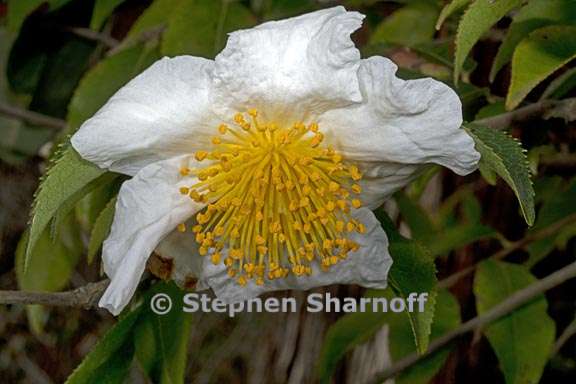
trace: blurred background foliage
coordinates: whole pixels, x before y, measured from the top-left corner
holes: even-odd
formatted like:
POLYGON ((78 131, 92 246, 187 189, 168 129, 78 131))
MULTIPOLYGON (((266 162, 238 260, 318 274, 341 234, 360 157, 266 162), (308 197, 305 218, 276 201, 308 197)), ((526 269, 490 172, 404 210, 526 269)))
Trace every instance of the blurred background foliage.
MULTIPOLYGON (((112 221, 115 196, 124 177, 104 172, 84 162, 67 145, 68 137, 115 92, 159 57, 187 54, 213 58, 226 43, 226 32, 339 4, 368 15, 363 26, 353 37, 365 57, 383 54, 398 64, 400 78, 434 77, 452 86, 461 96, 466 128, 482 154, 481 171, 462 179, 438 167, 431 167, 377 212, 389 234, 394 262, 389 290, 365 292, 357 287, 338 286, 316 290, 342 296, 402 296, 411 291, 429 292, 432 299, 422 314, 361 313, 349 314, 246 314, 233 319, 213 313, 185 315, 176 311, 164 317, 155 316, 142 302, 155 292, 168 292, 176 298, 184 293, 169 281, 172 272, 160 261, 152 262, 133 309, 116 321, 104 311, 95 309, 0 306, 0 383, 122 383, 224 383, 361 383, 407 354, 426 351, 430 341, 496 305, 514 292, 574 261, 576 228, 576 98, 576 0, 359 0, 337 1, 289 0, 0 0, 0 289, 56 291, 78 287, 100 279, 99 249, 112 221), (31 214, 34 224, 26 228, 31 214)), ((464 337, 400 374, 398 383, 576 383, 575 281, 555 288, 489 326, 464 337)))

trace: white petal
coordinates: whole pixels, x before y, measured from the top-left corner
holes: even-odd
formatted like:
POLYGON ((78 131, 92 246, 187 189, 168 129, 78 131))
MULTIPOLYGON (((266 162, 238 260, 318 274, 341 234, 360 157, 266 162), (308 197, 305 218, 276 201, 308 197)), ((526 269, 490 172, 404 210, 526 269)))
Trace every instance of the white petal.
MULTIPOLYGON (((176 282, 180 287, 186 288, 190 281, 195 281, 201 277, 203 259, 198 252, 198 246, 195 240, 193 233, 188 231, 183 233, 178 231, 172 231, 169 235, 164 238, 156 248, 155 252, 160 255, 163 259, 172 261, 172 268, 170 272, 170 278, 176 282)), ((186 227, 191 227, 195 221, 189 220, 186 227)))
POLYGON ((350 238, 362 246, 358 251, 350 253, 347 259, 333 266, 326 272, 319 271, 317 265, 312 276, 298 277, 291 275, 284 279, 266 280, 263 286, 258 286, 251 280, 243 287, 239 286, 235 280, 228 277, 224 265, 213 266, 208 257, 204 263, 203 279, 213 290, 217 297, 229 303, 255 298, 265 292, 272 291, 290 289, 306 290, 316 287, 334 284, 357 284, 364 287, 382 289, 387 286, 387 275, 393 261, 388 252, 388 239, 380 224, 372 212, 365 208, 354 211, 354 216, 366 226, 366 234, 356 234, 350 238))
POLYGON ((213 61, 189 56, 181 56, 174 58, 162 58, 123 87, 90 119, 85 122, 71 140, 73 146, 84 158, 104 168, 123 173, 133 175, 141 168, 153 162, 193 151, 209 143, 209 134, 217 127, 218 121, 210 111, 211 97, 210 77, 213 61))
POLYGON ((214 80, 215 92, 222 101, 218 104, 231 103, 232 108, 242 111, 248 108, 258 108, 268 119, 280 119, 291 118, 305 119, 309 114, 361 101, 357 72, 359 65, 360 55, 349 35, 361 26, 364 16, 356 12, 348 12, 341 6, 315 12, 284 20, 268 22, 251 29, 237 31, 230 34, 226 47, 215 59, 214 80))
POLYGON ((189 197, 179 194, 179 187, 194 184, 195 178, 179 176, 179 169, 185 158, 174 158, 160 162, 154 163, 144 168, 131 179, 123 184, 119 192, 114 219, 109 237, 104 241, 102 254, 104 270, 112 281, 98 304, 116 315, 127 305, 135 291, 148 259, 150 255, 159 242, 179 224, 184 222, 204 205, 194 203, 189 197))
POLYGON ((362 92, 365 99, 364 103, 326 112, 320 119, 320 127, 327 132, 326 136, 349 160, 361 163, 365 172, 369 175, 367 183, 374 181, 392 185, 372 186, 367 187, 373 189, 384 189, 392 191, 407 183, 414 175, 408 170, 417 171, 420 164, 435 163, 448 167, 459 175, 469 174, 476 169, 480 155, 474 148, 474 140, 461 128, 462 120, 461 103, 456 93, 449 86, 430 78, 404 81, 395 76, 397 68, 395 64, 383 57, 372 57, 362 61, 359 73, 362 92), (397 177, 393 181, 389 180, 390 173, 397 177), (388 169, 392 164, 397 164, 396 169, 388 169))

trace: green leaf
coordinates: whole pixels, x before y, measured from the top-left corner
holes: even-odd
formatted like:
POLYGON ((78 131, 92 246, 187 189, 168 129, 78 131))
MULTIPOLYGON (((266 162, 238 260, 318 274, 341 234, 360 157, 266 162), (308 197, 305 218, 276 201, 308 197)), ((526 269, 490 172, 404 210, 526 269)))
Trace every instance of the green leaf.
POLYGON ((125 40, 132 40, 156 28, 165 27, 170 16, 174 12, 178 5, 182 0, 155 0, 142 14, 136 21, 130 30, 125 40))
POLYGON ((83 384, 99 384, 103 383, 108 384, 125 384, 132 364, 134 352, 134 347, 130 340, 128 340, 114 353, 122 358, 111 358, 104 363, 93 372, 90 375, 83 384))
POLYGON ((503 132, 475 124, 471 124, 464 128, 473 138, 476 145, 476 149, 481 153, 481 163, 498 174, 513 190, 520 204, 521 210, 525 220, 528 225, 532 225, 535 217, 534 206, 534 192, 531 180, 527 158, 523 149, 518 141, 503 132))
POLYGON ((412 237, 419 240, 431 236, 436 232, 436 228, 428 214, 418 203, 412 200, 403 192, 399 192, 394 195, 395 200, 397 203, 403 218, 408 225, 412 233, 412 237))
MULTIPOLYGON (((576 214, 576 177, 567 185, 558 184, 555 179, 549 179, 549 185, 541 186, 542 193, 539 197, 543 198, 543 203, 538 213, 538 218, 534 226, 530 230, 529 235, 543 230, 572 214, 576 214)), ((529 258, 525 263, 529 268, 533 266, 546 256, 556 248, 557 239, 564 235, 564 230, 569 229, 565 227, 561 230, 556 232, 545 238, 537 240, 528 245, 529 258)))
MULTIPOLYGON (((398 322, 404 323, 411 333, 411 344, 413 349, 421 353, 427 349, 436 302, 436 287, 435 267, 433 261, 424 249, 416 243, 403 238, 390 227, 386 231, 391 241, 389 250, 394 260, 389 276, 390 285, 393 290, 369 290, 365 297, 384 297, 390 299, 396 296, 406 299, 410 293, 429 293, 424 312, 404 312, 408 318, 401 314, 374 312, 370 311, 350 313, 342 317, 328 330, 317 367, 318 374, 322 382, 328 382, 338 362, 348 350, 372 337, 383 325, 391 321, 393 317, 401 318, 398 322)), ((389 219, 385 216, 380 217, 385 226, 389 226, 389 219)))
POLYGON ((576 23, 576 1, 572 0, 532 0, 525 5, 514 17, 512 22, 494 60, 490 73, 490 82, 494 81, 495 76, 502 67, 511 60, 513 53, 519 42, 531 32, 542 27, 553 24, 572 24, 576 23))
POLYGON ((456 12, 464 8, 471 0, 452 0, 451 2, 445 5, 440 14, 436 23, 435 27, 438 31, 440 29, 446 19, 456 12))
POLYGON ((429 296, 425 311, 421 313, 417 312, 406 312, 411 326, 417 351, 421 353, 425 352, 428 347, 431 326, 434 314, 436 291, 435 287, 437 282, 435 265, 431 255, 418 243, 412 241, 402 240, 404 241, 391 242, 389 246, 389 251, 394 261, 389 274, 389 278, 390 284, 399 297, 407 298, 411 292, 428 292, 429 296))
MULTIPOLYGON (((547 315, 547 303, 544 295, 540 294, 534 301, 489 325, 484 331, 499 360, 507 384, 538 383, 553 346, 555 334, 555 322, 547 315)), ((524 266, 491 260, 486 260, 479 265, 475 276, 474 287, 478 314, 481 315, 510 296, 516 291, 521 289, 536 281, 524 266)))
POLYGON ((428 248, 430 252, 434 257, 438 256, 445 255, 451 251, 465 246, 476 241, 488 238, 495 237, 497 233, 493 228, 477 223, 464 223, 442 230, 437 236, 432 239, 428 239, 428 248))
MULTIPOLYGON (((158 315, 148 309, 136 326, 140 329, 138 335, 142 337, 150 337, 150 330, 146 324, 152 325, 152 333, 154 338, 155 356, 150 356, 150 342, 140 340, 136 343, 137 347, 137 355, 150 372, 156 373, 158 377, 152 377, 155 383, 177 384, 184 383, 186 366, 189 334, 190 334, 191 314, 185 313, 175 304, 171 311, 164 315, 158 315)), ((155 293, 161 293, 169 295, 173 303, 182 303, 184 292, 177 287, 173 282, 167 283, 162 282, 153 286, 147 294, 146 304, 155 293)))
POLYGON ((576 87, 576 68, 571 68, 559 76, 550 83, 543 93, 540 100, 547 99, 559 99, 563 97, 576 87))
POLYGON ((67 118, 69 126, 69 134, 73 133, 82 123, 96 113, 114 93, 159 57, 156 50, 148 48, 140 44, 126 49, 101 61, 86 74, 81 81, 72 98, 69 105, 67 118))
POLYGON ((7 13, 8 29, 13 32, 18 32, 22 24, 29 14, 30 14, 46 1, 44 0, 8 0, 7 13))
POLYGON ((79 155, 72 147, 68 147, 63 153, 61 157, 55 161, 53 166, 49 169, 40 185, 36 195, 30 223, 30 235, 26 250, 25 261, 24 265, 26 269, 33 250, 41 235, 62 206, 66 204, 70 204, 72 200, 79 200, 81 191, 86 191, 95 186, 99 177, 104 175, 105 171, 90 163, 82 159, 79 155))
MULTIPOLYGON (((442 290, 438 292, 434 319, 431 330, 431 339, 433 340, 456 328, 460 323, 460 309, 457 300, 446 290, 442 290)), ((399 384, 428 384, 443 365, 452 347, 448 346, 431 355, 416 365, 402 372, 399 376, 395 378, 395 382, 399 384)), ((406 321, 399 316, 390 316, 389 328, 389 340, 390 352, 393 361, 397 361, 406 356, 415 352, 415 348, 411 341, 412 335, 411 330, 406 321)))
MULTIPOLYGON (((48 229, 43 232, 38 240, 37 244, 30 256, 27 270, 24 271, 26 245, 28 241, 28 231, 26 231, 19 241, 15 256, 16 260, 16 273, 18 285, 21 290, 32 291, 52 292, 59 291, 66 287, 77 263, 83 253, 83 248, 78 229, 70 216, 67 220, 60 224, 57 238, 52 238, 48 229)), ((47 314, 45 308, 39 305, 31 305, 26 307, 31 328, 36 335, 42 333, 47 314)))
POLYGON ((466 58, 476 43, 492 26, 509 12, 522 4, 524 0, 500 0, 496 1, 488 0, 476 0, 471 5, 460 20, 456 37, 456 47, 454 71, 454 83, 458 83, 463 64, 466 58))
POLYGON ((93 261, 95 256, 100 248, 103 242, 108 236, 113 221, 115 210, 116 198, 112 198, 98 216, 95 222, 91 233, 88 247, 87 260, 89 264, 93 261))
POLYGON ((120 319, 102 338, 98 343, 89 353, 82 362, 67 379, 66 384, 77 384, 105 382, 96 380, 97 374, 107 374, 110 364, 114 364, 114 360, 132 360, 132 354, 128 354, 129 358, 119 353, 126 349, 126 344, 132 342, 132 338, 134 326, 141 315, 144 306, 141 306, 120 319))
POLYGON ((514 53, 512 60, 512 72, 511 81, 506 100, 506 109, 513 109, 524 99, 533 88, 557 70, 576 57, 576 26, 549 26, 537 30, 521 41, 514 53))
POLYGON ((163 36, 161 51, 165 55, 172 56, 188 54, 210 58, 220 51, 224 45, 227 32, 252 26, 257 22, 254 15, 240 3, 225 1, 203 0, 195 0, 193 1, 184 1, 178 4, 170 16, 166 30, 163 36))
POLYGON ((93 10, 92 17, 90 24, 90 28, 94 30, 100 30, 107 18, 111 15, 115 8, 121 4, 125 0, 96 0, 93 10))
POLYGON ((438 9, 434 4, 427 2, 417 1, 404 6, 382 21, 376 28, 370 39, 370 44, 375 44, 383 42, 406 46, 413 46, 417 44, 423 43, 431 40, 435 32, 434 26, 438 13, 438 9))

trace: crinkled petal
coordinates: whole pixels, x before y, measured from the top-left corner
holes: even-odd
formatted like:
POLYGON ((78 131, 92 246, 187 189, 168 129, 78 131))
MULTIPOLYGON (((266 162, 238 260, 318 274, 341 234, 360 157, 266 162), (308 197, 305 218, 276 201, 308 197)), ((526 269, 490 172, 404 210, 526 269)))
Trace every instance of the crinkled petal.
POLYGON ((118 196, 115 215, 110 234, 104 243, 102 254, 104 270, 111 280, 110 284, 98 304, 116 315, 127 305, 135 291, 149 256, 162 239, 179 224, 184 222, 204 205, 195 203, 190 198, 179 193, 180 186, 189 186, 197 181, 191 177, 182 177, 179 173, 180 167, 187 161, 187 157, 178 157, 152 164, 142 169, 130 180, 123 183, 118 196))
POLYGON ((215 93, 219 99, 219 105, 231 104, 232 109, 243 111, 249 108, 258 108, 267 119, 297 119, 304 120, 311 114, 361 101, 357 72, 359 67, 360 55, 349 35, 361 26, 364 16, 356 12, 348 12, 340 6, 279 21, 268 22, 251 29, 237 31, 230 34, 226 47, 215 59, 214 80, 215 93))
MULTIPOLYGON (((430 78, 405 81, 396 77, 397 66, 388 59, 381 57, 372 57, 362 61, 359 73, 361 88, 365 100, 364 103, 326 112, 320 119, 320 126, 327 132, 326 136, 345 156, 349 160, 361 164, 367 178, 364 182, 367 190, 385 190, 388 194, 408 183, 422 164, 435 163, 449 168, 459 175, 469 174, 476 169, 480 156, 474 148, 474 140, 461 128, 462 120, 462 106, 457 94, 449 86, 430 78), (369 183, 381 183, 370 187, 369 183)), ((380 201, 387 196, 378 196, 380 201)))
POLYGON ((354 217, 366 225, 366 230, 365 234, 355 234, 350 238, 362 246, 358 251, 349 253, 348 258, 330 267, 329 271, 323 272, 316 267, 312 276, 298 277, 291 275, 284 279, 266 280, 263 286, 257 286, 252 279, 243 287, 239 286, 236 281, 227 275, 226 268, 222 265, 214 266, 207 257, 204 263, 204 272, 202 277, 205 283, 212 288, 218 298, 230 303, 251 299, 269 291, 291 289, 306 290, 316 287, 334 284, 356 284, 370 288, 384 289, 387 285, 387 275, 392 263, 388 250, 388 239, 380 224, 372 212, 364 207, 354 212, 354 217))
POLYGON ((126 174, 133 175, 145 166, 156 161, 191 152, 209 143, 209 136, 219 121, 211 111, 211 88, 210 75, 214 61, 188 56, 171 58, 162 58, 123 87, 91 118, 84 123, 71 139, 72 145, 83 157, 101 167, 126 174))

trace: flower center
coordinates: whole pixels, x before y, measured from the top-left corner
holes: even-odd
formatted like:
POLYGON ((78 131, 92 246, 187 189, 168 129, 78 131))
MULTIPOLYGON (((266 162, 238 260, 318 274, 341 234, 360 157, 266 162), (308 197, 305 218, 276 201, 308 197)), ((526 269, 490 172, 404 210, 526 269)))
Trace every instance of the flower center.
MULTIPOLYGON (((225 263, 229 276, 235 278, 240 285, 245 285, 250 278, 260 285, 267 279, 283 278, 291 273, 297 276, 312 275, 312 263, 317 263, 323 271, 347 257, 348 252, 357 250, 359 245, 348 238, 353 231, 364 233, 365 226, 350 216, 350 207, 359 208, 362 202, 353 195, 362 192, 357 182, 362 176, 357 166, 343 162, 342 156, 330 147, 321 146, 324 136, 315 122, 307 126, 300 121, 287 127, 259 122, 257 110, 250 110, 245 114, 235 114, 233 127, 223 124, 218 127, 218 134, 213 137, 211 151, 198 151, 193 155, 198 162, 207 161, 207 166, 200 168, 181 168, 181 175, 193 174, 200 180, 194 185, 180 188, 180 192, 189 196, 196 202, 207 203, 207 207, 196 216, 197 224, 193 228, 201 255, 209 255, 214 264, 225 263), (222 261, 223 248, 228 249, 227 257, 222 261)), ((178 229, 185 232, 185 225, 181 224, 178 229)))

